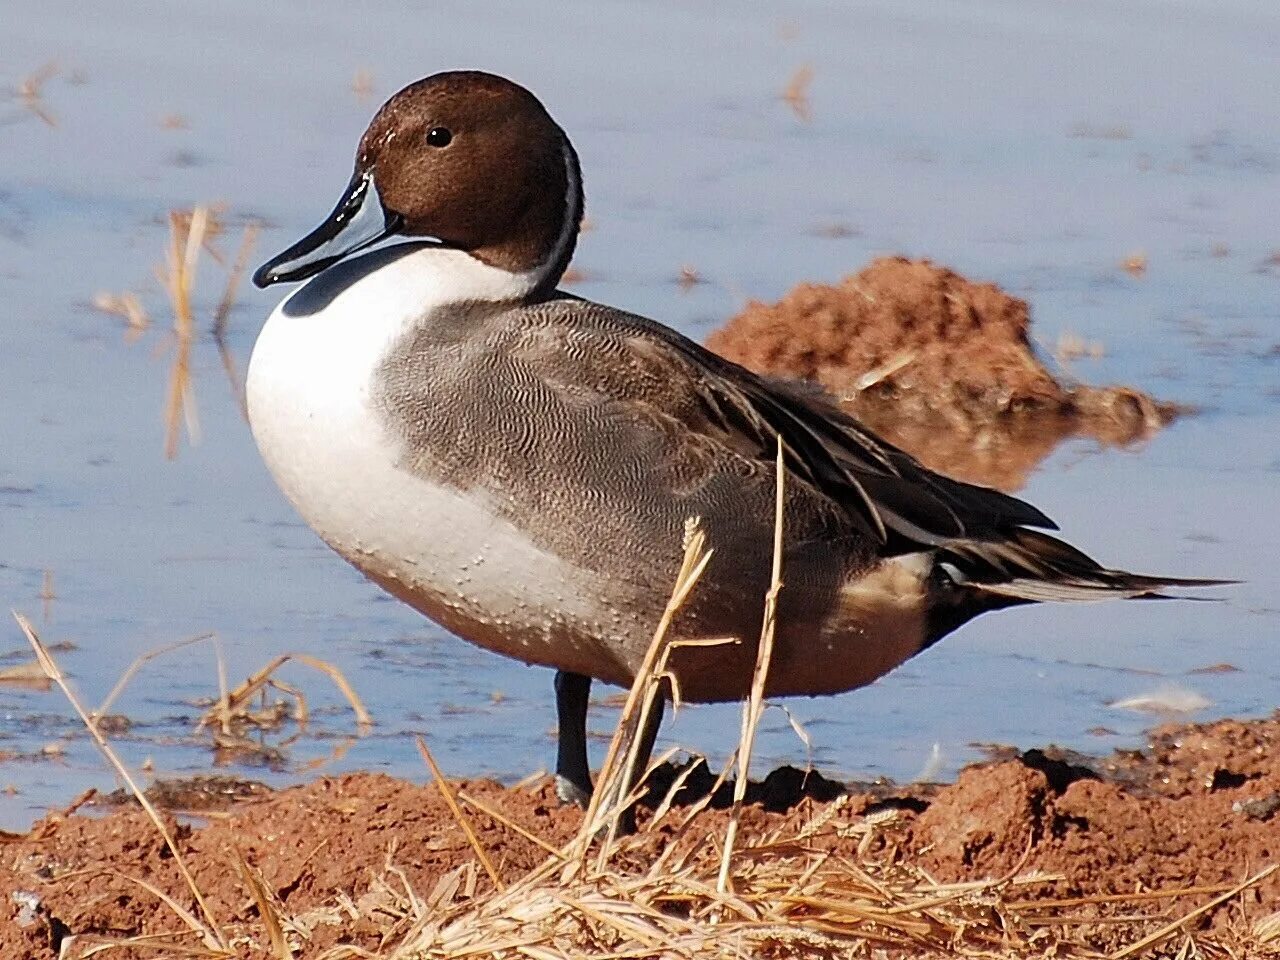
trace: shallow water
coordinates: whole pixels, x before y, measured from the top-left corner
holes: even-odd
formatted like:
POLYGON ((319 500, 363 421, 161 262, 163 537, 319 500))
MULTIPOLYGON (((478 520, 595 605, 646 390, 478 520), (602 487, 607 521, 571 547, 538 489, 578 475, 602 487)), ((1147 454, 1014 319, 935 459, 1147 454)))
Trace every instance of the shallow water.
MULTIPOLYGON (((0 87, 15 87, 50 60, 59 68, 39 92, 51 127, 16 96, 0 104, 0 437, 0 600, 34 617, 46 640, 75 643, 60 659, 88 703, 98 703, 135 656, 188 635, 216 631, 234 682, 286 650, 308 651, 338 664, 369 703, 378 723, 374 735, 346 745, 353 721, 326 680, 301 668, 285 675, 311 698, 317 735, 293 745, 286 770, 232 769, 281 783, 342 745, 324 769, 375 768, 422 777, 409 732, 423 732, 448 772, 518 778, 552 762, 550 675, 474 650, 381 595, 302 527, 262 469, 211 341, 197 344, 195 382, 202 439, 170 463, 163 458, 163 407, 171 355, 165 299, 151 272, 164 255, 166 211, 219 200, 229 204, 229 253, 245 217, 265 220, 260 257, 284 247, 326 213, 346 180, 356 139, 379 101, 404 83, 438 69, 472 65, 505 73, 537 90, 582 152, 591 222, 575 263, 585 276, 574 292, 660 317, 700 337, 750 298, 775 299, 801 279, 836 280, 879 252, 920 254, 1028 297, 1044 345, 1068 331, 1105 344, 1104 358, 1072 364, 1081 379, 1132 384, 1203 409, 1132 453, 1068 444, 1044 464, 1024 492, 1100 559, 1137 570, 1244 578, 1216 601, 1022 609, 982 619, 869 689, 836 698, 787 702, 825 772, 858 777, 944 775, 975 755, 974 742, 1059 743, 1094 751, 1134 742, 1150 719, 1106 704, 1173 683, 1210 699, 1203 715, 1257 715, 1276 707, 1280 515, 1280 283, 1274 213, 1280 206, 1280 124, 1274 108, 1274 52, 1280 16, 1265 3, 951 4, 944 13, 901 13, 890 3, 794 5, 784 20, 755 8, 567 3, 557 10, 465 4, 220 5, 203 11, 122 0, 107 23, 68 1, 9 7, 0 41, 0 87), (136 290, 156 325, 130 344, 119 320, 88 307, 95 292, 136 290), (802 65, 814 70, 806 123, 778 95, 802 65), (1122 273, 1118 262, 1140 249, 1149 260, 1143 277, 1122 273), (351 88, 356 71, 370 71, 375 92, 363 101, 351 88), (674 281, 685 264, 707 281, 683 291, 674 281), (46 569, 57 597, 41 609, 46 569), (1189 673, 1225 661, 1237 672, 1189 673)), ((114 785, 60 695, 0 687, 1 770, 0 826, 19 827, 88 786, 114 785)), ((149 663, 116 707, 136 723, 118 742, 125 760, 167 776, 208 770, 210 750, 189 738, 192 704, 217 692, 213 649, 201 644, 149 663)), ((665 738, 722 757, 736 736, 736 712, 725 707, 685 710, 665 738)), ((230 348, 240 370, 278 292, 243 289, 230 321, 230 348)), ((780 710, 767 714, 760 763, 807 758, 780 710)), ((207 319, 221 291, 221 270, 205 260, 197 303, 207 319)), ((15 624, 0 625, 0 654, 25 648, 15 624)), ((607 733, 613 714, 598 710, 592 728, 607 733)))

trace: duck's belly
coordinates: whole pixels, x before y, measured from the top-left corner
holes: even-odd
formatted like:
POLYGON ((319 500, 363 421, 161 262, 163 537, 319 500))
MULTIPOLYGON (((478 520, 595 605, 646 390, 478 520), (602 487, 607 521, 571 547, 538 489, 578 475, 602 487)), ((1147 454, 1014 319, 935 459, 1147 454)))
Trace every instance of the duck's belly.
POLYGON ((256 344, 246 382, 249 418, 255 440, 273 478, 303 518, 328 545, 383 588, 468 641, 522 661, 579 672, 622 685, 629 681, 627 643, 617 644, 619 636, 652 630, 640 610, 627 609, 623 598, 593 575, 543 550, 491 508, 484 490, 460 491, 434 484, 399 468, 400 452, 367 404, 373 365, 353 364, 353 357, 298 342, 289 319, 273 315, 256 344))

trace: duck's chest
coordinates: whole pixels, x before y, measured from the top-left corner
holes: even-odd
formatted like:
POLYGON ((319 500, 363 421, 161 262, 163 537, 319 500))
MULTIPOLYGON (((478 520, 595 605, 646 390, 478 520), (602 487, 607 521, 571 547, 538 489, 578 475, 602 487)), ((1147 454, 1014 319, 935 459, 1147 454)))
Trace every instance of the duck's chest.
POLYGON ((475 643, 527 661, 587 669, 596 653, 575 648, 577 639, 598 633, 600 612, 578 598, 594 596, 600 587, 572 564, 541 550, 519 527, 498 515, 483 488, 460 490, 405 468, 404 437, 388 429, 378 407, 376 378, 388 351, 431 306, 420 289, 406 298, 403 284, 390 284, 376 274, 334 297, 319 310, 288 300, 273 312, 255 344, 245 386, 253 436, 275 481, 307 523, 343 557, 396 596, 475 643))
POLYGON ((275 480, 306 520, 328 543, 355 563, 360 555, 400 553, 399 563, 429 563, 437 559, 424 543, 423 523, 442 528, 435 537, 442 563, 460 549, 455 543, 478 535, 486 524, 482 494, 463 495, 403 471, 403 440, 388 432, 374 402, 378 369, 386 354, 426 315, 461 296, 500 285, 502 278, 485 276, 483 264, 471 269, 455 252, 411 247, 374 253, 335 266, 302 287, 272 312, 255 345, 246 380, 249 420, 258 447, 275 480), (449 515, 460 522, 440 524, 449 515))
POLYGON ((370 341, 369 331, 330 315, 292 316, 281 306, 270 316, 255 345, 246 380, 246 397, 252 432, 264 460, 276 482, 305 519, 329 543, 345 555, 383 548, 391 542, 392 516, 433 495, 430 489, 400 490, 395 476, 397 452, 369 403, 372 377, 383 345, 370 341))

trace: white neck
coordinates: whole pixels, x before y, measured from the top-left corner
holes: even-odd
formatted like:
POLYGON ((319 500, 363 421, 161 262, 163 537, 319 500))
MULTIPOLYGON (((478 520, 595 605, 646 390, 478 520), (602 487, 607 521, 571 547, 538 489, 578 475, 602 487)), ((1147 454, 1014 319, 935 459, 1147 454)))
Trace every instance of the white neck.
POLYGON ((284 299, 276 310, 295 317, 346 312, 356 300, 367 314, 364 322, 378 322, 379 318, 368 314, 375 310, 384 316, 421 315, 431 308, 459 302, 518 302, 529 294, 540 280, 537 269, 516 274, 484 263, 463 251, 431 243, 401 243, 349 258, 308 281, 284 299))

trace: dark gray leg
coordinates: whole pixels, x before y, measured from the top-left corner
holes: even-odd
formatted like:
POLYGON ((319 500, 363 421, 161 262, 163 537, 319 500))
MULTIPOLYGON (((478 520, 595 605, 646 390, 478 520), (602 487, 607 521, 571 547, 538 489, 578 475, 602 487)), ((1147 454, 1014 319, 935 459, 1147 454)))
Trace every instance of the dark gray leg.
POLYGON ((556 769, 556 793, 562 802, 575 803, 585 808, 592 794, 592 787, 587 749, 586 724, 591 677, 565 671, 557 671, 555 684, 558 718, 558 745, 556 769))

